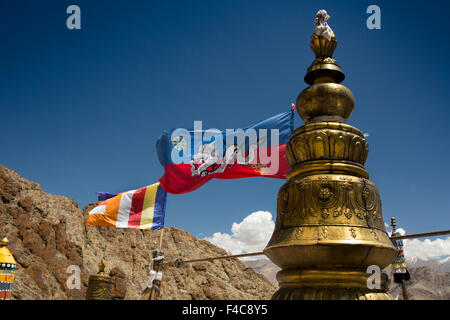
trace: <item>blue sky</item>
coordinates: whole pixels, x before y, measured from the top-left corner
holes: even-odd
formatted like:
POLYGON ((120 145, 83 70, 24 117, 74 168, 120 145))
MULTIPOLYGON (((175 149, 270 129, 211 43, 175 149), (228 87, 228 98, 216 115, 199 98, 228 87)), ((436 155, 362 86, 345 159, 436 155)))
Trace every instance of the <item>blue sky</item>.
MULTIPOLYGON (((194 120, 203 120, 203 128, 241 128, 287 110, 306 85, 303 80, 306 69, 314 59, 308 45, 317 9, 325 8, 331 16, 329 22, 339 41, 334 55, 346 75, 345 85, 353 91, 356 101, 355 110, 347 122, 369 134, 370 151, 366 167, 381 193, 384 218, 397 217, 397 223, 409 233, 448 229, 450 222, 449 125, 450 121, 448 77, 450 63, 446 54, 449 50, 445 13, 450 10, 448 1, 268 1, 264 0, 198 1, 88 1, 76 0, 41 1, 5 0, 0 3, 0 80, 1 140, 0 163, 41 184, 46 192, 72 197, 82 207, 96 200, 95 191, 120 192, 153 184, 164 172, 156 156, 155 143, 162 131, 176 127, 191 128, 194 120), (80 5, 82 15, 82 30, 70 32, 66 27, 66 7, 72 4, 80 5), (381 7, 381 30, 368 30, 366 8, 373 3, 381 7)), ((207 236, 215 232, 229 232, 232 223, 240 221, 251 213, 260 210, 276 213, 276 193, 284 181, 270 178, 250 178, 234 180, 213 180, 193 193, 168 196, 166 226, 182 228, 198 236, 207 236)), ((302 125, 301 119, 296 115, 296 127, 302 125)))

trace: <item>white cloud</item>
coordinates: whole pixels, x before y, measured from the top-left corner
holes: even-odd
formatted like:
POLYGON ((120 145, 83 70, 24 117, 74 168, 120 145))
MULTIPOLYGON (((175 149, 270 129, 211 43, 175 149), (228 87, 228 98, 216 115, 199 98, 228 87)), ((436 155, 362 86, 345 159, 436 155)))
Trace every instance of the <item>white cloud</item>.
POLYGON ((413 258, 419 258, 425 260, 446 256, 450 254, 450 236, 445 239, 439 238, 434 240, 426 239, 422 240, 416 239, 412 239, 404 240, 404 251, 406 256, 413 258))
MULTIPOLYGON (((416 258, 424 260, 437 259, 444 256, 450 255, 450 237, 445 238, 439 238, 432 240, 426 238, 422 240, 420 238, 414 239, 407 239, 403 240, 404 248, 404 253, 406 258, 416 258)), ((401 228, 396 229, 401 235, 405 235, 406 231, 401 228)), ((387 233, 391 234, 390 229, 387 233)))
POLYGON ((368 137, 371 135, 367 132, 363 134, 364 137, 368 137))
POLYGON ((203 238, 233 254, 237 254, 257 252, 262 251, 269 241, 274 229, 275 224, 272 218, 272 214, 267 211, 256 211, 247 216, 239 223, 233 223, 231 229, 231 234, 227 233, 216 232, 210 237, 203 238))

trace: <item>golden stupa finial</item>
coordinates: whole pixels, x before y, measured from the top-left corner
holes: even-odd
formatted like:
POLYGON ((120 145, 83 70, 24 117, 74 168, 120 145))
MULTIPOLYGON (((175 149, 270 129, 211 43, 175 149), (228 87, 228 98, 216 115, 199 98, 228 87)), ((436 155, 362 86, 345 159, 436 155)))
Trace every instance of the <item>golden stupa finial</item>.
POLYGON ((98 267, 99 269, 97 274, 104 274, 104 269, 105 271, 106 265, 104 259, 102 258, 103 259, 99 262, 98 267))
POLYGON ((396 231, 396 219, 395 217, 391 217, 391 223, 392 229, 392 233, 396 231))
POLYGON ((314 22, 314 26, 315 28, 314 33, 311 38, 311 49, 315 54, 316 58, 323 57, 327 57, 331 58, 333 53, 336 48, 337 44, 336 38, 333 31, 327 23, 327 22, 330 17, 325 10, 321 9, 316 14, 314 22))
POLYGON ((311 37, 311 47, 316 57, 307 70, 304 80, 310 87, 303 91, 298 97, 296 105, 297 111, 305 124, 317 122, 337 122, 344 123, 353 111, 354 105, 354 97, 351 91, 340 83, 345 79, 344 73, 332 55, 337 45, 337 42, 333 30, 328 26, 327 21, 330 17, 325 10, 319 10, 314 21, 314 32, 311 37))
POLYGON ((7 246, 8 244, 8 240, 5 236, 0 242, 0 246, 7 246))
POLYGON ((311 49, 314 53, 316 58, 309 68, 304 79, 307 84, 311 85, 317 83, 322 83, 326 82, 330 83, 341 83, 345 78, 345 76, 335 59, 331 58, 337 46, 337 41, 333 31, 327 22, 330 17, 325 9, 321 9, 316 14, 314 22, 314 32, 311 37, 310 44, 311 49))

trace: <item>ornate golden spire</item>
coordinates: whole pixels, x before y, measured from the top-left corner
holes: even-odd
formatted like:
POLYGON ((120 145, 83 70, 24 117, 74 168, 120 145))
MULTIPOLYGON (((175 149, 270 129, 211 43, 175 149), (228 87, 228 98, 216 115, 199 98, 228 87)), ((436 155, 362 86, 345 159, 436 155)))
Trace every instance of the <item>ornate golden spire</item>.
POLYGON ((333 32, 326 22, 329 17, 325 10, 319 10, 314 23, 315 27, 315 31, 311 37, 311 48, 314 53, 316 58, 308 69, 304 79, 307 84, 311 85, 300 94, 297 99, 297 109, 300 116, 306 124, 314 122, 345 122, 352 112, 354 107, 354 97, 351 91, 346 87, 340 84, 346 77, 332 55, 337 45, 337 40, 333 32))
POLYGON ((378 188, 368 179, 369 175, 364 166, 368 153, 368 144, 360 130, 343 122, 351 115, 354 105, 354 97, 349 89, 339 83, 344 80, 344 74, 332 56, 337 44, 336 37, 327 23, 329 17, 325 10, 319 10, 314 21, 315 30, 311 40, 311 46, 316 58, 307 71, 305 80, 310 86, 301 92, 297 100, 297 110, 305 125, 295 130, 292 134, 286 148, 286 155, 291 169, 286 182, 279 190, 277 204, 277 218, 274 232, 264 252, 276 264, 283 269, 276 276, 281 286, 272 299, 391 299, 386 292, 388 280, 382 275, 378 288, 369 288, 367 284, 367 267, 375 265, 382 269, 390 263, 397 253, 385 230, 378 188))

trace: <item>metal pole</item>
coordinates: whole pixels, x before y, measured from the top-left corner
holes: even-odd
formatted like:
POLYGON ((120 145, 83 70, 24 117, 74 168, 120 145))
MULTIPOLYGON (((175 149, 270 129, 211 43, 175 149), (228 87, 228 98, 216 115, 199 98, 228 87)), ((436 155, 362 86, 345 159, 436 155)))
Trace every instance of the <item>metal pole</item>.
POLYGON ((190 260, 184 261, 180 261, 184 264, 185 263, 192 263, 199 262, 216 260, 221 259, 238 258, 242 257, 255 256, 264 255, 264 253, 262 252, 256 252, 254 253, 241 254, 235 255, 231 255, 216 257, 206 258, 190 260))
POLYGON ((164 227, 163 229, 162 227, 160 236, 159 249, 163 250, 161 249, 162 245, 164 231, 164 227))
POLYGON ((404 281, 402 281, 401 285, 403 297, 403 300, 407 300, 410 298, 408 298, 406 286, 404 281))
POLYGON ((412 234, 400 236, 391 237, 390 239, 393 240, 407 239, 416 238, 426 237, 433 236, 445 235, 450 234, 450 230, 445 230, 441 231, 431 232, 426 233, 422 233, 412 234))

